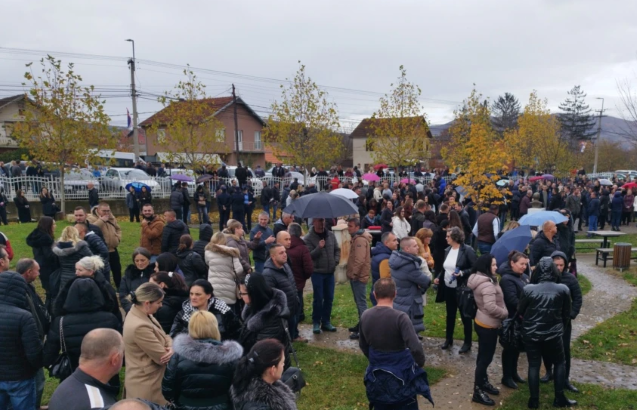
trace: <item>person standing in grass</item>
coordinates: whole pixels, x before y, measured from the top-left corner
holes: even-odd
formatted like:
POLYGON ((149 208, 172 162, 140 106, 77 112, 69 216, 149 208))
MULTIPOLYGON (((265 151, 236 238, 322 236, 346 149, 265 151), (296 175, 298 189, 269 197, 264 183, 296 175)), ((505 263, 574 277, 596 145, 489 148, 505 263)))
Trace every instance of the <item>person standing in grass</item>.
POLYGON ((347 276, 350 282, 355 303, 357 307, 359 323, 348 330, 351 332, 350 339, 359 339, 360 319, 362 315, 367 308, 366 289, 370 274, 371 268, 370 246, 371 242, 371 234, 361 229, 359 218, 349 218, 347 225, 348 231, 352 238, 350 248, 350 253, 347 265, 347 276))

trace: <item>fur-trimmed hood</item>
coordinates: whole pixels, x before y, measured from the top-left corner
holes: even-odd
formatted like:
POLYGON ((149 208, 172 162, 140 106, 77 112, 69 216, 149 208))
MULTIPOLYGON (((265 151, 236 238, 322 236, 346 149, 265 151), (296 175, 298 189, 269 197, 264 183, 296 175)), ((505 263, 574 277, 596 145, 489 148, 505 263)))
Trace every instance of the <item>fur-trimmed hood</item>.
POLYGON ((74 245, 70 242, 61 242, 63 241, 56 242, 52 249, 54 254, 59 257, 63 257, 68 256, 80 251, 83 247, 90 248, 87 242, 80 240, 74 245))
POLYGON ((230 393, 236 409, 241 410, 255 404, 266 404, 270 410, 297 410, 294 393, 280 380, 270 384, 264 381, 260 376, 253 379, 245 390, 237 394, 232 386, 230 393))
POLYGON ((184 358, 193 362, 212 364, 226 364, 234 362, 240 359, 243 353, 243 348, 239 343, 229 340, 223 342, 219 342, 210 340, 195 340, 186 334, 181 334, 176 336, 173 342, 173 349, 175 353, 184 358))
POLYGON ((215 244, 208 244, 210 245, 206 246, 206 251, 210 251, 216 253, 218 253, 232 257, 237 257, 237 259, 240 255, 239 249, 223 245, 215 244))
POLYGON ((246 305, 242 313, 242 318, 245 322, 246 327, 249 331, 257 333, 262 330, 269 320, 274 317, 288 317, 290 312, 287 306, 287 299, 284 292, 278 289, 272 288, 274 294, 272 299, 266 304, 264 308, 257 312, 252 312, 250 306, 246 305))

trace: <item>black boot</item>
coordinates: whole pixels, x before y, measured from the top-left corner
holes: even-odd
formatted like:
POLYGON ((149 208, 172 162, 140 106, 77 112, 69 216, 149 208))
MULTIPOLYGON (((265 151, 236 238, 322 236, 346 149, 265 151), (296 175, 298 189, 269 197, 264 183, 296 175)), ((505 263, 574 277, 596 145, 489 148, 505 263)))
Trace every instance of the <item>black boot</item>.
POLYGON ((571 407, 577 405, 577 401, 573 400, 569 400, 563 393, 559 394, 556 391, 556 396, 554 400, 553 405, 555 407, 571 407))
POLYGON ((500 392, 497 388, 492 385, 491 385, 489 381, 486 381, 482 387, 482 390, 490 394, 494 395, 498 395, 501 393, 500 392))
POLYGON ((453 340, 446 340, 441 347, 442 350, 446 350, 450 348, 453 344, 453 340))
POLYGON ((469 343, 465 342, 462 346, 460 350, 459 351, 460 354, 468 353, 471 349, 471 343, 469 343))
POLYGON ((522 384, 526 383, 526 380, 525 380, 520 376, 516 373, 514 373, 513 378, 512 376, 513 381, 517 383, 522 384))
POLYGON ((549 381, 553 380, 553 374, 552 370, 547 370, 546 374, 541 378, 540 377, 540 382, 544 383, 548 383, 549 381))
POLYGON ((566 390, 568 390, 574 393, 579 393, 579 390, 573 385, 568 381, 566 381, 565 386, 564 386, 566 390))
POLYGON ((539 398, 529 398, 528 403, 528 408, 533 409, 535 409, 539 408, 539 398))
POLYGON ((518 386, 512 378, 504 378, 501 380, 501 384, 509 388, 514 389, 518 389, 518 386))
POLYGON ((349 332, 358 333, 360 329, 360 322, 353 327, 348 328, 349 332))
POLYGON ((472 399, 473 402, 476 402, 484 405, 493 406, 495 405, 495 402, 488 396, 486 392, 485 392, 477 386, 475 386, 474 389, 474 393, 472 399))

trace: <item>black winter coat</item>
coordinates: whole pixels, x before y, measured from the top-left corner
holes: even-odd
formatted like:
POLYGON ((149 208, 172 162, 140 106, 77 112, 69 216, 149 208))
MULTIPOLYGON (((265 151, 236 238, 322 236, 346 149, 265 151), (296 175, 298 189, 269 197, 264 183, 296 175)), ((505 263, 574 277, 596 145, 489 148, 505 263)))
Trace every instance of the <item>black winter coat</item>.
POLYGON ((110 272, 109 251, 103 239, 101 238, 95 233, 91 231, 92 232, 87 232, 83 240, 89 244, 89 248, 93 255, 97 255, 100 256, 104 263, 104 267, 101 271, 106 277, 110 272))
MULTIPOLYGON (((460 246, 456 263, 456 267, 460 269, 462 276, 457 277, 457 288, 465 286, 471 273, 471 270, 477 259, 475 252, 470 246, 462 244, 460 246)), ((441 269, 437 277, 439 279, 438 290, 436 297, 436 303, 441 303, 445 301, 444 294, 444 289, 446 289, 444 278, 444 269, 441 269)), ((441 266, 443 265, 452 247, 448 247, 445 251, 444 257, 442 261, 441 266)))
POLYGON ((515 316, 519 303, 519 299, 522 294, 523 289, 529 282, 529 276, 526 274, 519 275, 512 270, 508 261, 506 261, 500 265, 498 272, 501 276, 500 285, 503 294, 505 305, 509 314, 509 319, 515 316))
POLYGON ((172 191, 169 199, 170 208, 174 210, 180 210, 183 208, 184 204, 184 197, 182 192, 181 189, 177 189, 172 191))
POLYGON ((35 320, 29 309, 27 299, 28 286, 24 278, 16 272, 3 272, 0 276, 0 381, 19 381, 31 378, 42 365, 42 344, 40 340, 35 320))
POLYGON ((132 306, 132 304, 129 293, 134 291, 143 284, 149 281, 150 276, 154 273, 155 267, 155 263, 151 263, 143 270, 139 270, 135 264, 130 264, 126 269, 122 278, 119 289, 119 299, 122 307, 127 314, 132 306))
POLYGON ((166 334, 170 334, 171 329, 177 315, 181 310, 184 302, 189 299, 189 294, 188 290, 171 289, 168 288, 164 289, 165 295, 162 303, 162 307, 153 315, 157 320, 166 334))
POLYGON ((297 311, 299 303, 298 299, 298 295, 294 278, 293 273, 290 267, 287 263, 281 268, 277 268, 273 263, 272 259, 268 259, 264 264, 264 268, 262 273, 268 285, 273 288, 280 290, 285 294, 287 301, 287 305, 291 315, 294 315, 297 311))
POLYGON ((185 234, 189 234, 189 229, 187 225, 180 219, 176 219, 176 220, 168 223, 164 226, 162 234, 161 251, 162 253, 167 252, 176 253, 179 246, 179 241, 181 236, 185 234))
POLYGON ((229 393, 233 378, 236 364, 243 354, 243 348, 236 341, 226 341, 222 343, 215 340, 194 340, 189 335, 181 334, 176 337, 173 343, 174 354, 167 366, 162 383, 162 393, 166 399, 174 403, 177 409, 184 410, 229 410, 233 409, 229 393))
POLYGON ((65 286, 68 281, 76 277, 75 273, 76 271, 75 266, 78 261, 84 257, 93 255, 86 241, 81 240, 74 245, 70 242, 57 242, 53 248, 53 253, 58 257, 59 265, 59 270, 52 274, 50 280, 52 297, 55 298, 58 294, 65 286))
POLYGON ((558 244, 558 248, 567 255, 568 261, 570 261, 573 259, 575 252, 575 235, 570 220, 568 225, 559 224, 557 233, 555 239, 558 244))
POLYGON ((387 208, 386 208, 382 211, 380 219, 381 227, 381 232, 383 233, 387 232, 391 232, 393 228, 393 227, 389 225, 392 223, 393 213, 393 211, 392 211, 387 208))
POLYGON ((30 233, 26 239, 26 244, 32 248, 34 258, 40 267, 40 279, 43 287, 48 293, 50 288, 49 280, 52 273, 59 268, 59 261, 57 256, 53 252, 54 239, 44 232, 36 228, 30 233))
POLYGON ((203 258, 192 249, 188 249, 181 251, 177 251, 176 255, 179 260, 178 265, 182 272, 186 283, 188 287, 197 279, 207 279, 208 275, 208 268, 203 258))
MULTIPOLYGON (((222 340, 236 340, 239 334, 241 326, 240 320, 226 303, 220 299, 212 297, 208 309, 209 312, 215 315, 222 340)), ((172 327, 170 331, 170 335, 173 339, 179 334, 184 333, 188 333, 188 326, 190 317, 194 311, 189 300, 185 300, 182 305, 182 308, 175 317, 172 327)))
POLYGON ((199 228, 199 240, 195 241, 193 246, 193 250, 198 254, 205 260, 205 248, 210 241, 213 235, 213 227, 209 224, 201 224, 199 228))
POLYGON ((42 205, 42 213, 46 216, 54 217, 57 211, 57 207, 55 204, 55 198, 50 193, 49 196, 41 197, 40 196, 40 200, 42 205))
POLYGON ((583 301, 583 297, 580 285, 576 277, 574 276, 566 269, 560 276, 560 282, 568 287, 570 292, 571 300, 571 306, 570 319, 573 320, 577 317, 581 309, 583 301))
POLYGON ((531 245, 530 254, 530 262, 531 266, 535 266, 543 256, 544 257, 551 256, 552 253, 556 251, 561 250, 559 246, 559 242, 556 241, 557 237, 556 235, 553 239, 553 241, 549 241, 543 232, 539 232, 535 239, 533 241, 531 245))
POLYGON ((54 314, 55 318, 50 328, 44 348, 44 366, 48 367, 56 361, 59 353, 61 344, 60 329, 60 322, 63 317, 63 327, 64 339, 71 363, 74 369, 78 367, 82 341, 85 335, 96 328, 107 328, 122 332, 122 322, 111 312, 113 304, 117 305, 104 285, 97 280, 86 277, 76 277, 63 289, 55 303, 54 314))

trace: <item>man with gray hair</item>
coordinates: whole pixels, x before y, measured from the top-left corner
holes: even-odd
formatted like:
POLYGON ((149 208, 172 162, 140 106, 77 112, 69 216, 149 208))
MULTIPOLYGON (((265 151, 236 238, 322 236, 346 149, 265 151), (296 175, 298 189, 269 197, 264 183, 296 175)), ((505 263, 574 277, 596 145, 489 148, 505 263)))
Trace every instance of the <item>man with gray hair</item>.
POLYGON ((49 405, 49 410, 81 410, 107 407, 117 402, 119 387, 114 387, 108 383, 114 376, 118 375, 123 363, 124 351, 124 342, 122 337, 116 330, 100 328, 90 331, 82 340, 79 366, 74 373, 60 384, 52 396, 49 405))
POLYGON ((294 218, 291 214, 284 212, 282 212, 282 216, 274 223, 273 228, 273 233, 275 236, 281 231, 288 230, 289 225, 293 222, 294 222, 294 218))
POLYGON ((265 262, 268 257, 268 254, 271 244, 275 242, 276 238, 272 230, 268 225, 269 221, 269 214, 262 211, 258 216, 258 223, 250 232, 250 241, 254 241, 256 235, 259 234, 259 244, 253 251, 253 258, 255 266, 255 271, 259 273, 263 271, 265 262))

